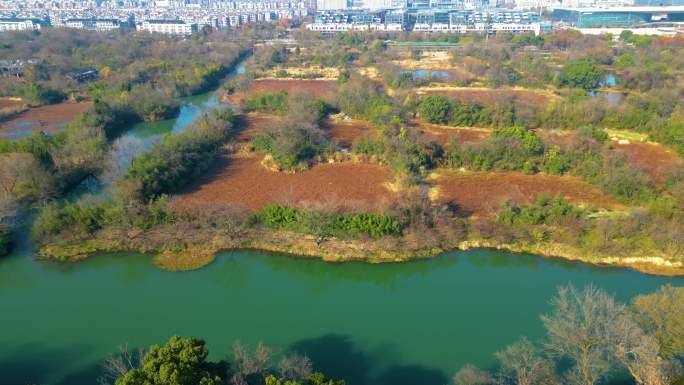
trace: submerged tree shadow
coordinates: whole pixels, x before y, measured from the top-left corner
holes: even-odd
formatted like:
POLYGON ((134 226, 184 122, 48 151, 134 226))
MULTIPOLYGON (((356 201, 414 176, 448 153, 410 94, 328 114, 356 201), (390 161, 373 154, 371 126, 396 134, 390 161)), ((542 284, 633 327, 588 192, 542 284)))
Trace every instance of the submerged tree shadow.
POLYGON ((2 376, 0 382, 4 385, 19 385, 34 384, 77 385, 96 384, 101 371, 101 366, 96 363, 80 369, 74 372, 69 372, 69 363, 78 362, 85 357, 89 356, 89 349, 84 346, 73 346, 69 348, 53 348, 31 342, 10 351, 3 351, 0 357, 0 372, 2 376))
MULTIPOLYGON (((308 356, 312 361, 316 370, 324 373, 330 377, 344 379, 348 385, 445 385, 450 381, 441 371, 418 365, 394 365, 385 369, 378 375, 372 375, 373 367, 379 363, 369 354, 356 347, 351 337, 337 334, 328 334, 317 338, 306 339, 296 342, 290 346, 289 350, 308 356)), ((382 353, 392 355, 391 351, 382 353)))
POLYGON ((328 334, 317 338, 307 339, 296 342, 290 346, 289 350, 308 356, 314 364, 315 368, 329 376, 336 378, 344 378, 349 385, 357 385, 369 384, 369 374, 370 366, 369 357, 361 351, 356 349, 353 342, 349 336, 338 335, 334 334, 328 334))
POLYGON ((400 365, 390 367, 373 381, 374 384, 385 385, 414 385, 418 384, 425 385, 445 385, 449 383, 449 380, 442 371, 425 367, 420 365, 400 365))

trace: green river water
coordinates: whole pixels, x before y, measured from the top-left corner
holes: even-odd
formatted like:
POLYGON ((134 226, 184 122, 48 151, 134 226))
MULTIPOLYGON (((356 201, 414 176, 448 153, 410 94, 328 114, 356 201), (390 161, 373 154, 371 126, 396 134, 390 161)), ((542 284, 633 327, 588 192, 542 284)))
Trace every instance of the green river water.
POLYGON ((494 364, 492 354, 523 335, 536 338, 543 334, 539 314, 548 310, 548 302, 558 285, 572 283, 581 287, 591 282, 626 301, 636 294, 652 292, 666 282, 684 286, 684 280, 649 276, 622 269, 602 268, 536 257, 483 250, 451 253, 435 259, 399 264, 376 265, 360 263, 335 264, 252 251, 222 253, 213 264, 198 271, 175 273, 158 270, 147 255, 104 255, 73 264, 34 261, 27 253, 0 260, 0 374, 3 384, 96 384, 101 360, 124 343, 136 348, 166 341, 173 334, 206 338, 214 359, 225 358, 236 338, 249 345, 262 341, 282 351, 294 350, 309 355, 318 369, 346 379, 350 385, 446 384, 451 375, 467 361, 486 367, 494 364))
MULTIPOLYGON (((653 292, 665 282, 684 286, 684 279, 649 276, 623 269, 606 268, 494 251, 453 252, 435 259, 399 264, 374 265, 361 263, 330 264, 315 260, 250 251, 222 253, 213 264, 197 271, 176 273, 162 271, 154 267, 149 256, 120 254, 97 256, 76 264, 34 261, 34 246, 25 240, 14 254, 0 260, 0 380, 1 384, 88 385, 97 383, 101 360, 124 344, 134 348, 165 342, 171 335, 194 336, 207 340, 213 359, 226 358, 235 339, 251 345, 261 341, 283 352, 294 350, 309 355, 318 370, 346 379, 349 385, 445 385, 457 369, 468 362, 487 367, 494 365, 493 353, 521 337, 539 338, 543 332, 539 314, 549 310, 548 302, 558 286, 570 283, 580 286, 592 283, 626 301, 637 294, 653 292)), ((192 122, 204 108, 218 104, 212 93, 184 99, 179 119, 135 126, 126 136, 148 145, 165 132, 181 130, 192 122)))

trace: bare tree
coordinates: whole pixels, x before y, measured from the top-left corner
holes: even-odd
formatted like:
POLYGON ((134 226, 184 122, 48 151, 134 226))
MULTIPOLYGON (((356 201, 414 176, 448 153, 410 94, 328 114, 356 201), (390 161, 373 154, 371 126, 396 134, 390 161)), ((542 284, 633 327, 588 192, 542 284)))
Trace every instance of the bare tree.
POLYGON ((454 385, 493 385, 495 382, 494 378, 487 372, 483 371, 471 364, 467 364, 462 368, 454 375, 453 380, 454 385))
POLYGON ((659 353, 660 347, 655 337, 646 334, 642 328, 628 315, 624 314, 619 320, 612 325, 613 340, 610 346, 612 352, 617 361, 624 366, 633 378, 637 385, 664 385, 672 383, 681 372, 679 362, 675 360, 671 361, 661 357, 659 353))
POLYGON ((505 350, 495 353, 496 358, 500 361, 500 374, 503 384, 531 385, 544 384, 558 384, 555 374, 553 364, 545 357, 541 353, 537 347, 526 338, 524 336, 521 340, 507 347, 505 350))
POLYGON ((117 380, 125 375, 129 371, 140 366, 144 352, 141 348, 133 352, 129 351, 127 345, 123 345, 119 347, 119 353, 111 356, 104 361, 103 365, 103 375, 98 380, 99 385, 108 385, 115 384, 117 380))
POLYGON ((32 155, 25 153, 8 153, 0 155, 0 192, 10 195, 14 199, 43 199, 48 197, 52 193, 53 181, 52 177, 40 164, 32 155))
POLYGON ((103 180, 111 182, 118 179, 123 176, 132 162, 134 157, 142 151, 144 146, 143 142, 139 139, 126 136, 115 141, 111 147, 108 154, 108 160, 106 169, 102 177, 103 180))
POLYGON ((312 373, 312 362, 308 357, 295 352, 287 356, 283 357, 278 364, 278 368, 280 373, 281 379, 289 381, 298 382, 302 381, 309 377, 312 373))
POLYGON ((552 314, 541 316, 549 338, 548 347, 559 356, 569 358, 574 364, 567 374, 567 382, 574 384, 589 385, 594 385, 608 374, 611 368, 611 356, 608 350, 611 339, 610 329, 624 311, 624 306, 615 302, 613 298, 604 292, 592 286, 588 286, 584 290, 580 291, 573 286, 559 288, 558 295, 552 300, 553 310, 552 314))
POLYGON ((249 377, 256 376, 264 378, 271 365, 272 349, 258 342, 253 354, 248 351, 250 350, 237 340, 233 346, 233 356, 235 367, 235 371, 230 381, 235 385, 247 385, 249 377))

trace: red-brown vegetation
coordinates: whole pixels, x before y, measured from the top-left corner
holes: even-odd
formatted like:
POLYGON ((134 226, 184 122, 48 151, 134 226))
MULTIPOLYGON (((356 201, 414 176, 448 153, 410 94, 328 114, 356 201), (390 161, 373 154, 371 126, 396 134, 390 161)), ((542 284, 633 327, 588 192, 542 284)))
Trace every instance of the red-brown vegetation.
POLYGON ((614 145, 615 150, 624 153, 630 163, 639 169, 656 183, 664 183, 674 170, 678 167, 682 165, 682 159, 672 150, 659 144, 629 141, 629 143, 621 144, 617 141, 614 145))
POLYGON ((298 93, 320 98, 327 101, 332 101, 336 99, 338 86, 337 81, 331 80, 290 80, 270 79, 254 80, 247 93, 273 92, 284 91, 290 94, 298 93))
POLYGON ((477 102, 487 105, 506 102, 510 100, 515 101, 516 105, 523 105, 536 106, 543 105, 549 102, 553 96, 543 91, 522 89, 510 88, 489 88, 467 87, 425 87, 417 90, 416 93, 421 96, 428 95, 440 95, 457 99, 464 103, 470 103, 477 102))
POLYGON ((458 211, 463 215, 473 215, 486 216, 497 212, 506 201, 517 204, 528 204, 535 200, 539 195, 546 192, 552 195, 561 194, 574 203, 588 205, 595 208, 614 209, 621 207, 619 203, 601 193, 597 187, 590 185, 578 178, 567 176, 555 176, 543 174, 530 175, 517 172, 502 173, 498 172, 475 172, 441 171, 436 178, 432 178, 437 191, 432 197, 439 203, 455 205, 458 211))
POLYGON ((332 119, 325 122, 323 126, 325 134, 330 140, 335 142, 339 145, 348 148, 352 146, 356 140, 364 137, 373 138, 377 136, 377 132, 366 121, 354 119, 344 120, 338 119, 332 120, 332 119))
POLYGON ((185 193, 174 198, 174 206, 180 209, 202 207, 207 205, 230 204, 243 207, 251 211, 257 211, 270 203, 283 204, 291 206, 306 205, 316 205, 328 209, 338 209, 354 211, 383 211, 395 198, 394 194, 385 187, 386 183, 391 181, 392 175, 388 169, 376 164, 350 163, 319 164, 306 171, 294 174, 270 171, 261 165, 259 158, 247 155, 224 155, 212 170, 185 193))
POLYGON ((470 143, 479 143, 486 139, 490 134, 490 130, 483 128, 477 128, 455 127, 436 125, 423 122, 415 122, 412 128, 417 137, 417 140, 422 143, 435 142, 444 145, 454 142, 463 144, 470 143))
POLYGON ((0 136, 12 135, 18 132, 25 134, 29 134, 32 132, 46 131, 52 133, 62 130, 70 121, 83 112, 93 107, 93 104, 89 102, 83 103, 63 103, 31 108, 15 117, 0 124, 0 136))

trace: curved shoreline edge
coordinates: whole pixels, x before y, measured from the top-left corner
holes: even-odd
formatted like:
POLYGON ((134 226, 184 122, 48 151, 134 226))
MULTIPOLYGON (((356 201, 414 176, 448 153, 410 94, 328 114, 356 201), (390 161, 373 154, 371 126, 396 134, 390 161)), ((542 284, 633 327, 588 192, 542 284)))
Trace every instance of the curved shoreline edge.
POLYGON ((684 262, 669 260, 661 256, 630 256, 590 255, 576 248, 556 243, 530 244, 512 244, 500 243, 490 240, 462 240, 452 244, 413 249, 392 247, 384 239, 366 240, 353 239, 349 240, 332 238, 321 241, 312 236, 285 231, 257 231, 245 237, 222 236, 218 234, 207 234, 191 243, 179 242, 180 237, 166 235, 160 239, 137 234, 106 234, 100 237, 71 242, 42 245, 37 252, 37 259, 76 262, 100 253, 127 252, 154 254, 154 263, 161 269, 171 271, 185 271, 199 269, 211 263, 219 252, 248 249, 288 254, 303 257, 320 259, 326 262, 400 263, 415 260, 433 258, 451 251, 465 251, 479 249, 499 250, 519 254, 530 254, 545 258, 552 258, 580 262, 596 266, 608 266, 626 268, 646 274, 662 276, 684 276, 684 262))

